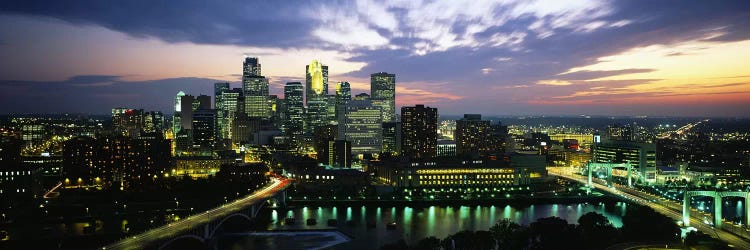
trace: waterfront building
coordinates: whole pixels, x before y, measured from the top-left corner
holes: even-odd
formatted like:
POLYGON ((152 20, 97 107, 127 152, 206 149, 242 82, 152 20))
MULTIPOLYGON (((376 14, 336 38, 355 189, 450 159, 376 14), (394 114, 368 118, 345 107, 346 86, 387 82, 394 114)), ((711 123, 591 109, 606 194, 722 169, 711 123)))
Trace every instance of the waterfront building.
POLYGON ((401 127, 402 134, 401 147, 402 155, 416 159, 428 159, 436 156, 437 144, 437 127, 438 115, 437 108, 426 107, 423 105, 417 105, 413 107, 402 107, 401 112, 401 127))

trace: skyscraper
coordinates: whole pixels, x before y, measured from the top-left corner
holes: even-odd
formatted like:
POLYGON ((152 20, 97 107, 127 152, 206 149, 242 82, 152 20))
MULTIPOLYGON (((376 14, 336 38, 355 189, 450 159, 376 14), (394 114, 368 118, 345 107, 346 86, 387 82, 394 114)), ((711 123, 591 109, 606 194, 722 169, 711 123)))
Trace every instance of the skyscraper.
POLYGON ((268 80, 262 76, 251 76, 243 79, 243 90, 245 98, 245 112, 248 117, 252 117, 266 119, 270 119, 269 91, 268 80))
POLYGON ((242 84, 243 94, 245 98, 245 112, 247 116, 253 118, 270 119, 271 111, 270 113, 269 96, 269 90, 268 81, 261 73, 261 65, 259 62, 258 58, 252 57, 246 57, 243 63, 243 73, 242 84))
POLYGON ((224 139, 231 139, 231 130, 233 121, 239 111, 240 98, 242 97, 242 90, 239 88, 235 88, 230 90, 226 90, 221 93, 221 105, 216 107, 217 111, 217 119, 221 122, 217 122, 217 130, 221 131, 219 138, 224 139))
POLYGON ((481 152, 489 150, 490 125, 490 121, 481 119, 481 115, 477 114, 465 114, 463 119, 458 120, 456 123, 455 137, 456 145, 456 151, 457 155, 462 156, 478 155, 481 152))
POLYGON ((401 151, 401 124, 398 122, 383 122, 383 153, 389 153, 392 155, 400 155, 401 151))
POLYGON ((344 111, 339 119, 339 123, 338 127, 339 133, 338 139, 351 142, 351 153, 354 155, 380 154, 382 150, 382 115, 379 107, 374 107, 369 100, 353 100, 348 102, 344 111))
POLYGON ((305 102, 308 107, 311 100, 315 100, 317 98, 324 98, 328 93, 328 66, 323 65, 318 60, 313 60, 310 64, 306 66, 306 89, 305 102))
POLYGON ((402 138, 402 155, 417 159, 426 159, 436 157, 437 139, 437 129, 438 113, 436 108, 425 107, 424 105, 417 105, 413 107, 402 107, 401 112, 402 138))
POLYGON ((315 127, 322 126, 328 124, 329 122, 327 106, 328 80, 328 67, 323 65, 318 60, 313 60, 310 65, 306 65, 306 99, 305 101, 307 109, 306 115, 307 117, 305 125, 305 133, 311 136, 315 127))
POLYGON ((352 99, 350 86, 349 82, 339 82, 336 86, 335 109, 335 120, 338 121, 340 113, 342 113, 346 106, 346 103, 352 99))
POLYGON ((284 96, 287 118, 285 122, 285 130, 292 143, 293 147, 297 147, 302 146, 304 122, 304 102, 303 104, 304 92, 301 82, 287 82, 284 88, 284 96))
POLYGON ((230 122, 227 120, 228 116, 228 113, 224 107, 223 94, 224 92, 229 91, 229 83, 225 82, 219 82, 214 84, 214 106, 217 112, 216 119, 217 122, 216 127, 216 133, 215 137, 218 139, 224 138, 226 124, 230 122))
POLYGON ((259 62, 258 58, 254 57, 248 57, 246 56, 244 61, 243 64, 243 78, 253 76, 258 76, 262 75, 261 72, 261 65, 259 62))
POLYGON ((391 74, 384 72, 371 74, 371 100, 380 100, 372 104, 380 107, 383 109, 383 122, 391 122, 396 121, 395 110, 395 74, 391 74))
POLYGON ((183 91, 179 91, 175 97, 174 106, 173 118, 172 123, 172 130, 174 135, 176 135, 182 128, 182 123, 181 119, 182 111, 181 113, 182 107, 181 103, 182 97, 186 95, 183 91))

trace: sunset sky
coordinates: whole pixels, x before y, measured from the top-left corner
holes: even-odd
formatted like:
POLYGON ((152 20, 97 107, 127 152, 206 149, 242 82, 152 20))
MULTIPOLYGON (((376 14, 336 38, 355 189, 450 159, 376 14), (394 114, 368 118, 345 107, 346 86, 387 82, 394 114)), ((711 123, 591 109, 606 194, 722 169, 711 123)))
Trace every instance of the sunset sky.
POLYGON ((486 115, 605 115, 750 116, 750 1, 528 1, 437 0, 347 1, 27 1, 0 2, 0 114, 68 112, 106 114, 115 106, 170 112, 172 98, 180 89, 192 95, 212 94, 213 82, 228 81, 239 87, 243 55, 259 57, 264 75, 271 80, 271 93, 283 97, 282 86, 287 81, 304 81, 305 65, 316 58, 329 67, 329 82, 350 81, 354 93, 369 92, 369 74, 382 71, 397 75, 397 106, 423 104, 438 108, 441 114, 480 113, 486 115))

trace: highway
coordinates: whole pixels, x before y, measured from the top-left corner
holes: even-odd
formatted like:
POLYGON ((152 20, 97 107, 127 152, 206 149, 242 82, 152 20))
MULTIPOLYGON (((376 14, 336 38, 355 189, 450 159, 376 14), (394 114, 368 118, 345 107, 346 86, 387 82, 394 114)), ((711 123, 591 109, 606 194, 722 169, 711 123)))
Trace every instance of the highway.
POLYGON ((126 238, 110 245, 102 247, 101 249, 142 249, 159 240, 171 238, 177 236, 181 233, 195 228, 219 218, 232 214, 258 202, 261 202, 274 195, 279 191, 284 189, 290 185, 291 181, 287 179, 272 178, 272 181, 266 186, 247 196, 215 208, 157 228, 152 229, 140 234, 126 238))
MULTIPOLYGON (((682 221, 682 205, 676 202, 663 200, 659 197, 619 185, 615 185, 615 187, 610 187, 596 182, 592 182, 594 187, 603 191, 617 195, 638 204, 651 207, 652 209, 677 221, 682 221)), ((737 249, 750 249, 750 243, 742 238, 724 230, 720 229, 716 229, 712 226, 704 222, 704 218, 698 217, 703 215, 693 210, 691 211, 690 226, 694 227, 699 230, 709 235, 716 237, 737 249)), ((581 182, 587 185, 587 177, 576 175, 553 169, 549 169, 549 174, 581 182)), ((711 221, 710 216, 708 221, 711 221)))

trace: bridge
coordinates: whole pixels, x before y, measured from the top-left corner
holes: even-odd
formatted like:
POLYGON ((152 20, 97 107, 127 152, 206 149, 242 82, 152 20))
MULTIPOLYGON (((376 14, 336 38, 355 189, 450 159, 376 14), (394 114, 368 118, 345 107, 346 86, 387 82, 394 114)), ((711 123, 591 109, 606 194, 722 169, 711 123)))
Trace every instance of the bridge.
POLYGON ((716 228, 722 228, 723 223, 722 218, 722 198, 727 197, 737 197, 744 198, 744 213, 745 225, 750 225, 750 206, 748 206, 748 201, 750 201, 750 192, 726 191, 698 191, 694 190, 692 191, 685 191, 684 193, 682 213, 683 213, 683 223, 686 227, 690 225, 689 219, 690 217, 690 206, 691 198, 698 196, 712 197, 714 206, 713 215, 713 223, 716 228))
POLYGON ((631 174, 633 169, 632 165, 628 162, 628 163, 619 164, 607 163, 592 163, 590 161, 587 165, 588 179, 587 187, 593 187, 592 180, 592 172, 596 169, 605 169, 607 178, 613 176, 613 169, 625 168, 627 172, 626 176, 628 180, 628 186, 632 188, 632 180, 633 174, 631 174))
POLYGON ((101 248, 102 249, 139 249, 156 247, 159 249, 167 248, 173 242, 183 239, 191 238, 201 242, 204 244, 209 245, 216 235, 218 230, 230 219, 235 218, 241 218, 249 221, 256 217, 261 208, 265 205, 267 200, 271 199, 276 201, 280 206, 285 206, 286 196, 286 188, 291 184, 291 180, 278 178, 273 178, 271 182, 263 188, 247 196, 204 212, 190 216, 182 220, 149 230, 138 235, 132 236, 101 248))
MULTIPOLYGON (((548 173, 552 175, 589 185, 597 189, 623 198, 634 203, 650 207, 659 213, 678 221, 684 222, 689 221, 692 226, 701 231, 728 243, 733 247, 737 249, 750 249, 750 235, 747 234, 745 229, 736 226, 716 227, 704 223, 703 219, 697 216, 684 213, 685 209, 690 210, 689 204, 686 208, 684 199, 682 203, 668 200, 660 197, 631 188, 626 185, 620 185, 612 182, 610 187, 599 180, 591 182, 587 181, 585 176, 578 175, 574 174, 565 168, 548 168, 548 173)), ((708 196, 712 193, 700 193, 706 191, 694 191, 698 193, 692 194, 688 198, 688 203, 691 196, 708 196)), ((724 197, 736 195, 727 193, 724 197)))

